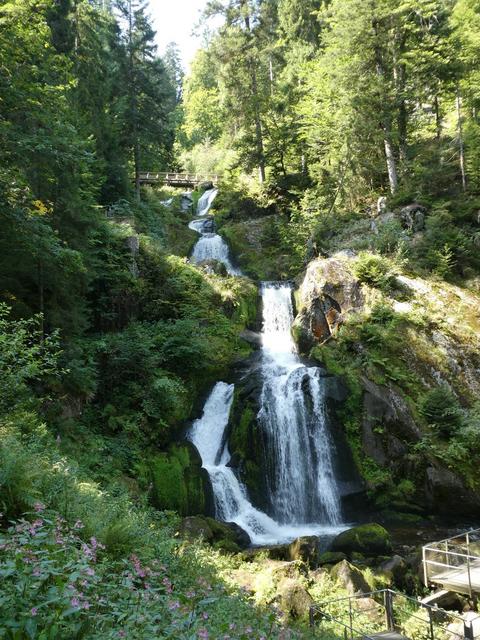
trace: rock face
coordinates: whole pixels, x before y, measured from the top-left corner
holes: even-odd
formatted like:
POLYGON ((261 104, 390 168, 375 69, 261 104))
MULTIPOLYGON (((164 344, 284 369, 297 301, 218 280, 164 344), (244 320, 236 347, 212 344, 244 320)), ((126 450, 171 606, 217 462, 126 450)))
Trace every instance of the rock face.
POLYGON ((427 500, 427 507, 438 510, 446 516, 463 515, 468 512, 472 517, 478 517, 480 514, 480 496, 466 487, 458 476, 451 471, 438 465, 427 467, 425 485, 425 493, 427 500))
POLYGON ((402 459, 408 451, 407 443, 417 442, 420 438, 421 434, 411 415, 407 405, 400 391, 391 386, 380 386, 363 377, 361 380, 364 391, 363 399, 362 442, 365 454, 382 466, 392 465, 402 459), (378 426, 382 427, 380 432, 378 426))
POLYGON ((293 326, 294 335, 302 353, 308 353, 316 343, 324 341, 334 334, 348 313, 361 309, 364 303, 364 299, 359 281, 353 275, 348 266, 348 258, 342 254, 336 254, 330 258, 318 258, 310 263, 299 288, 300 309, 293 326))
POLYGON ((337 551, 344 552, 347 556, 351 557, 352 553, 359 553, 368 557, 372 557, 389 554, 392 548, 390 538, 388 533, 380 524, 373 523, 356 526, 341 533, 333 540, 331 547, 332 551, 337 551))
POLYGON ((343 560, 333 567, 330 575, 339 582, 347 591, 349 595, 368 593, 371 591, 370 585, 366 581, 361 571, 349 563, 345 560, 343 560))

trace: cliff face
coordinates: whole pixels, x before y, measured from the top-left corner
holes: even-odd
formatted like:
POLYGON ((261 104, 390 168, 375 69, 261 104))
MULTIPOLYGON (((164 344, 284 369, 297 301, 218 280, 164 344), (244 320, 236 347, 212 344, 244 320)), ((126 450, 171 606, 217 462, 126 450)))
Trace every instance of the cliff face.
POLYGON ((424 511, 475 517, 480 514, 480 475, 473 462, 480 437, 477 400, 480 390, 480 298, 475 292, 441 281, 408 276, 397 272, 386 286, 362 283, 363 270, 358 267, 360 258, 352 252, 339 252, 328 258, 318 258, 309 263, 298 283, 297 300, 298 310, 293 333, 302 352, 323 362, 332 373, 343 375, 350 389, 350 396, 342 411, 342 419, 359 468, 378 506, 399 511, 415 511, 414 504, 424 511))

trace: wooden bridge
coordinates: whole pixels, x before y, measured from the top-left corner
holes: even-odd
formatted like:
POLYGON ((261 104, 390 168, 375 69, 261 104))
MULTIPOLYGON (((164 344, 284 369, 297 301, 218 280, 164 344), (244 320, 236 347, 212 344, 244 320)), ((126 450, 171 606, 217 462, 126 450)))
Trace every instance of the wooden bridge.
POLYGON ((217 174, 200 174, 173 172, 140 172, 139 177, 140 184, 164 184, 175 187, 195 187, 203 183, 208 183, 210 182, 216 185, 221 177, 217 174))

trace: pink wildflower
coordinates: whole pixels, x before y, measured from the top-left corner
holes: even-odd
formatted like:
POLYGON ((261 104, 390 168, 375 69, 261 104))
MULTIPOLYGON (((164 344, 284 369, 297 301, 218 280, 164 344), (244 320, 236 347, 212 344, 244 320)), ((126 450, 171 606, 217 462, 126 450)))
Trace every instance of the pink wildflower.
POLYGON ((93 568, 89 567, 86 570, 87 575, 92 576, 96 575, 95 574, 95 572, 93 568))
POLYGON ((198 631, 198 637, 202 639, 203 640, 208 640, 209 636, 209 635, 208 631, 204 628, 203 628, 198 631))
POLYGON ((168 603, 168 606, 169 610, 173 611, 174 610, 180 608, 180 604, 179 601, 172 601, 168 603))
POLYGON ((34 508, 36 512, 41 512, 45 510, 45 505, 40 502, 36 502, 34 505, 34 508))
POLYGON ((73 597, 71 600, 71 606, 75 608, 79 608, 80 607, 80 603, 78 598, 77 597, 73 597))
POLYGON ((30 612, 33 617, 37 615, 38 611, 39 610, 35 607, 31 608, 30 612))
POLYGON ((252 627, 248 626, 247 628, 246 626, 245 632, 247 635, 251 634, 253 630, 252 627))
POLYGON ((118 636, 122 638, 126 637, 126 632, 124 630, 121 630, 118 632, 118 636))
POLYGON ((202 615, 202 616, 204 620, 208 620, 209 618, 209 616, 207 612, 203 612, 202 615))
POLYGON ((195 596, 196 595, 194 591, 187 591, 186 594, 185 594, 188 599, 194 598, 195 596))
POLYGON ((86 610, 88 610, 90 607, 90 603, 88 601, 84 601, 82 604, 82 608, 86 610))

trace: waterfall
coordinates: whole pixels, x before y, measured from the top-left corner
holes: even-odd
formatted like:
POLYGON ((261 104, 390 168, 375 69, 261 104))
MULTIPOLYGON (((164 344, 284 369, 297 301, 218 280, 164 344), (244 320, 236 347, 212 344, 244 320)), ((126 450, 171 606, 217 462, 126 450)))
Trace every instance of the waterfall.
POLYGON ((304 366, 297 354, 290 330, 293 319, 292 293, 290 285, 274 283, 263 283, 261 290, 263 303, 262 360, 262 376, 263 380, 258 421, 265 434, 268 445, 265 468, 270 494, 271 508, 268 515, 251 505, 246 489, 230 466, 230 454, 226 437, 226 430, 233 400, 234 386, 221 382, 216 384, 205 405, 202 417, 195 421, 188 436, 200 453, 203 465, 209 474, 214 495, 216 517, 227 522, 234 522, 248 533, 253 544, 258 545, 287 542, 304 535, 333 535, 344 528, 341 523, 340 497, 334 474, 332 455, 334 447, 328 428, 325 412, 322 372, 319 368, 304 366))
POLYGON ((321 368, 304 366, 297 354, 290 330, 293 319, 292 292, 289 284, 263 283, 261 291, 263 303, 263 327, 262 372, 263 382, 258 419, 264 431, 271 463, 267 475, 273 518, 282 523, 321 522, 335 526, 341 522, 340 494, 335 478, 332 455, 335 447, 329 432, 325 413, 324 388, 321 368))
POLYGON ((216 517, 221 520, 235 523, 248 533, 253 545, 266 545, 291 541, 300 535, 331 534, 337 533, 341 528, 315 525, 298 525, 294 523, 287 525, 281 525, 268 515, 257 509, 250 502, 245 488, 229 466, 230 456, 225 436, 226 429, 233 400, 234 385, 220 382, 215 385, 205 404, 202 416, 194 422, 188 436, 199 452, 203 466, 207 471, 211 480, 214 497, 216 517))
POLYGON ((200 234, 200 238, 195 245, 190 258, 192 262, 197 264, 209 260, 215 260, 224 264, 229 275, 242 275, 241 271, 232 264, 229 247, 223 238, 219 234, 215 233, 215 223, 212 216, 206 217, 217 191, 215 188, 204 193, 198 203, 197 214, 203 218, 192 220, 189 224, 189 228, 200 234))
POLYGON ((218 189, 212 188, 213 189, 206 190, 199 199, 197 205, 197 216, 206 216, 218 192, 218 189))

